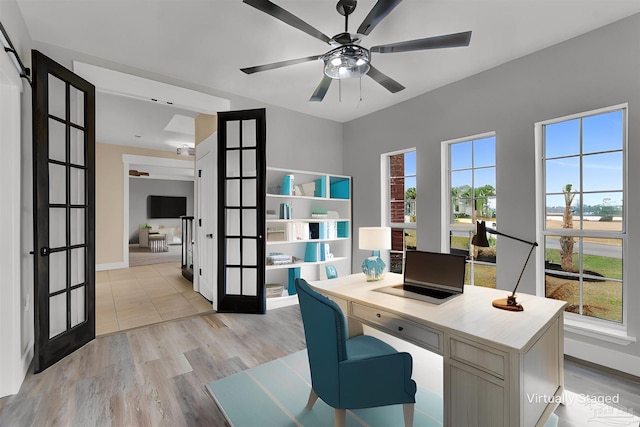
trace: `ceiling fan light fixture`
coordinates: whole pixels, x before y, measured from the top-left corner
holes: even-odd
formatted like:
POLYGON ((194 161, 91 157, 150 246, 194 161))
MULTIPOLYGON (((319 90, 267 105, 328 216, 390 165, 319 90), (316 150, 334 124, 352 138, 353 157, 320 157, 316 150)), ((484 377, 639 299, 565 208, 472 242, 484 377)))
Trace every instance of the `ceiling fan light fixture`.
POLYGON ((368 49, 355 45, 351 44, 349 45, 344 45, 330 51, 322 57, 324 64, 324 71, 325 75, 333 79, 344 79, 360 77, 366 74, 370 68, 370 53, 368 49))

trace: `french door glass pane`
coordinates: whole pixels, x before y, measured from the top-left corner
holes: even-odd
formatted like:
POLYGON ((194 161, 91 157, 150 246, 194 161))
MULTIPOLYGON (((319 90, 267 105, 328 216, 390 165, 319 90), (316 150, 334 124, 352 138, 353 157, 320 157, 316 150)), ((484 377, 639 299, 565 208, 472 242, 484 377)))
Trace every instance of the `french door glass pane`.
POLYGON ((85 203, 85 170, 72 167, 70 169, 70 178, 71 182, 70 195, 70 200, 71 204, 77 205, 81 205, 85 203))
POLYGON ((85 248, 77 248, 71 250, 71 261, 72 266, 71 271, 71 286, 75 286, 83 283, 86 281, 85 274, 85 248))
POLYGON ((66 204, 66 168, 65 166, 49 163, 49 204, 66 204))
POLYGON ((67 300, 67 293, 63 293, 49 298, 49 339, 67 330, 66 323, 66 316, 67 308, 66 304, 67 300))
POLYGON ((254 268, 244 268, 242 271, 243 283, 242 295, 246 296, 257 296, 257 270, 254 268))
POLYGON ((241 274, 240 276, 241 269, 233 267, 226 267, 226 294, 231 295, 241 295, 241 274))
POLYGON ((85 166, 85 150, 84 131, 77 129, 73 127, 70 127, 70 159, 71 163, 82 166, 85 166))
POLYGON ((238 209, 226 209, 226 234, 233 236, 240 236, 240 213, 238 209))
POLYGON ((66 251, 62 251, 60 252, 53 252, 49 254, 49 293, 53 293, 65 289, 67 284, 67 260, 66 251))
POLYGON ((66 246, 66 208, 49 208, 49 247, 53 248, 57 248, 66 246))
POLYGON ((255 118, 250 120, 245 120, 242 122, 243 130, 243 138, 242 147, 256 147, 256 122, 255 118))
POLYGON ((243 239, 242 242, 243 246, 242 255, 242 266, 257 266, 257 243, 256 239, 243 239))
POLYGON ((242 224, 242 235, 245 237, 257 237, 257 213, 255 209, 243 209, 242 212, 243 217, 242 224))
POLYGON ((71 228, 71 245, 77 245, 85 243, 85 208, 70 208, 71 228))
POLYGON ((85 305, 85 286, 84 286, 71 290, 71 328, 85 321, 86 320, 85 305))
POLYGON ((256 177, 256 150, 242 150, 242 175, 245 177, 256 177))
POLYGON ((244 207, 256 207, 256 196, 257 198, 256 189, 256 179, 243 179, 242 182, 242 203, 244 207))
POLYGON ((65 125, 59 121, 49 118, 48 122, 49 126, 49 159, 65 162, 66 160, 66 142, 65 125))
POLYGON ((240 167, 240 150, 228 150, 226 157, 226 177, 239 177, 241 168, 240 167))
POLYGON ((240 207, 240 181, 236 179, 226 181, 226 205, 230 207, 240 207))
POLYGON ((241 262, 240 239, 234 238, 227 238, 226 242, 227 260, 227 264, 239 265, 241 262))
POLYGON ((226 121, 226 129, 227 137, 226 144, 227 148, 235 148, 240 147, 240 121, 226 121))
POLYGON ((53 75, 49 74, 48 77, 48 103, 49 101, 48 109, 49 115, 62 119, 66 119, 66 83, 53 75))
POLYGON ((70 86, 70 118, 71 122, 75 124, 80 126, 84 126, 84 92, 79 90, 73 86, 70 86))

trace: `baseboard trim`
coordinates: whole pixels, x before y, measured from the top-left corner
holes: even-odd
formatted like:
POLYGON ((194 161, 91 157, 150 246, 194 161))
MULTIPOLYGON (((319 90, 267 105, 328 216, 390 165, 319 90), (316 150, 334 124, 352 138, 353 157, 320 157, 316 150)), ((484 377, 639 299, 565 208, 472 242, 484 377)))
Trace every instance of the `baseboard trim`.
POLYGON ((120 262, 118 263, 114 263, 96 264, 96 271, 100 271, 111 270, 127 268, 129 267, 128 262, 120 262))
POLYGON ((636 382, 640 375, 640 357, 620 352, 610 349, 565 337, 564 342, 564 351, 565 355, 587 362, 598 365, 604 369, 611 369, 615 371, 635 377, 636 382))

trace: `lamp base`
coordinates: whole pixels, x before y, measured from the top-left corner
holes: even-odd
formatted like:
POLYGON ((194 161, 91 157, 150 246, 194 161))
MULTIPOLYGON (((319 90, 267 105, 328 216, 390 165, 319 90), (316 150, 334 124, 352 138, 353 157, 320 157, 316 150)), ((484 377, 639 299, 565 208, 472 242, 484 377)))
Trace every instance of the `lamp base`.
POLYGON ((521 311, 525 311, 522 305, 516 302, 516 295, 509 295, 507 298, 497 299, 492 302, 493 307, 505 310, 518 312, 521 311))
POLYGON ((365 259, 362 264, 362 270, 366 277, 368 282, 382 280, 384 277, 384 270, 386 266, 385 264, 379 256, 373 256, 365 259))

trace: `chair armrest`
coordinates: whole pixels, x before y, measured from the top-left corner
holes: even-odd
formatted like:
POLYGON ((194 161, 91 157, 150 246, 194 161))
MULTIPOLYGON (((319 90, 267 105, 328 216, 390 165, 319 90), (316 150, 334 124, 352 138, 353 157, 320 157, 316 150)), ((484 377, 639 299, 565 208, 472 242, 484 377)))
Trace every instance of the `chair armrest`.
POLYGON ((412 371, 412 359, 411 354, 404 352, 390 354, 366 358, 355 358, 342 361, 339 365, 340 375, 340 407, 352 409, 403 403, 415 403, 416 383, 411 379, 412 371))

